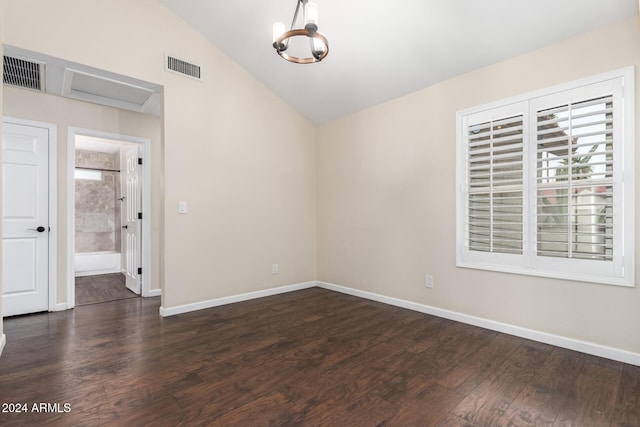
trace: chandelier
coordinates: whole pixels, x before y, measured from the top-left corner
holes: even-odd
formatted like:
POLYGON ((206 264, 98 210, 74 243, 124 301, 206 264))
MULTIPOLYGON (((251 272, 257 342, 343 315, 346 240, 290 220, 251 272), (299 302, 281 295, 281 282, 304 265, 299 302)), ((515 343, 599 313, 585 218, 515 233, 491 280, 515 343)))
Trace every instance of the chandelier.
POLYGON ((327 56, 329 49, 328 41, 324 35, 318 31, 318 7, 316 3, 305 0, 297 0, 297 4, 291 26, 290 30, 286 31, 285 24, 278 22, 273 25, 273 46, 281 57, 288 61, 301 64, 306 64, 318 62, 327 56), (298 57, 288 54, 286 51, 289 46, 289 42, 292 37, 300 37, 301 35, 309 39, 311 57, 298 57), (304 28, 300 29, 294 29, 301 6, 303 11, 303 16, 304 28))

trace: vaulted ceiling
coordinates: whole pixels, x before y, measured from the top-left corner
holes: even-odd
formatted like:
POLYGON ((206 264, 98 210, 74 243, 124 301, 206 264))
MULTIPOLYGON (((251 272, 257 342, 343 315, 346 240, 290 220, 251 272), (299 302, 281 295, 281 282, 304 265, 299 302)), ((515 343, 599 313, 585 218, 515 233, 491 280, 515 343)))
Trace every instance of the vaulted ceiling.
POLYGON ((301 65, 286 62, 278 56, 272 46, 272 26, 274 22, 291 23, 297 0, 161 0, 164 4, 198 30, 313 123, 320 124, 423 88, 447 79, 536 49, 638 14, 638 0, 338 0, 315 0, 319 7, 319 28, 329 40, 330 52, 325 60, 317 64, 301 65))

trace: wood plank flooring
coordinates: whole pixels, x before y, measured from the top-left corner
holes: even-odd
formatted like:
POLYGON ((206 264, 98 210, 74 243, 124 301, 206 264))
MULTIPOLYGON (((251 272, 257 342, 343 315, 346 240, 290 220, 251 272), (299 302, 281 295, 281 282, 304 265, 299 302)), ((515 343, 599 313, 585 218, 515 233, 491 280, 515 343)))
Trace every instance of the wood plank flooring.
POLYGON ((8 344, 0 360, 0 404, 27 403, 28 413, 0 413, 0 426, 42 425, 79 426, 123 425, 185 426, 470 426, 640 426, 640 368, 317 288, 165 318, 158 316, 159 299, 131 299, 78 307, 70 311, 4 319, 8 344), (31 412, 34 403, 60 404, 59 412, 31 412), (69 404, 71 411, 64 413, 64 404, 69 404))
POLYGON ((81 305, 85 305, 138 297, 135 293, 126 288, 125 279, 125 275, 120 273, 107 274, 75 277, 75 292, 76 306, 81 305))

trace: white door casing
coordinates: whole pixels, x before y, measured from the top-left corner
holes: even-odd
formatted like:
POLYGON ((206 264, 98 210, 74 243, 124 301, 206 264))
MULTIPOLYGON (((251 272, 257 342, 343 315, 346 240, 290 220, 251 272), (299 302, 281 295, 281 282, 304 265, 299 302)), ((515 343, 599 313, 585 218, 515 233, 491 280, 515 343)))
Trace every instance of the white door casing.
POLYGON ((5 122, 3 124, 3 186, 2 190, 3 204, 3 315, 8 316, 50 310, 49 289, 49 128, 5 122))
POLYGON ((124 148, 126 170, 125 171, 125 198, 123 201, 125 216, 123 223, 125 248, 124 265, 126 280, 126 287, 136 294, 140 294, 140 282, 138 273, 138 269, 141 265, 140 236, 141 229, 138 214, 142 212, 141 207, 141 200, 138 168, 139 147, 136 145, 124 148))

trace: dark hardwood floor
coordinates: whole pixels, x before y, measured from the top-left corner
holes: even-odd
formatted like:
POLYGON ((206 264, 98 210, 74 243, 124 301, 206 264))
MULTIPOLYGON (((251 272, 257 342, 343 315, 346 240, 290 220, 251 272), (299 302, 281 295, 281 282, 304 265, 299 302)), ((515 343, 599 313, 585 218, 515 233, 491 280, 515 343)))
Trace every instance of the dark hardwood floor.
POLYGON ((75 305, 85 305, 138 297, 135 293, 126 288, 124 273, 115 273, 109 274, 75 277, 75 305))
POLYGON ((130 299, 78 307, 70 311, 4 319, 7 345, 0 360, 0 403, 27 403, 28 413, 0 413, 1 426, 43 425, 77 426, 124 425, 317 426, 519 426, 546 425, 569 426, 640 426, 640 368, 317 288, 165 318, 158 316, 159 299, 130 299), (31 412, 34 403, 60 404, 58 413, 31 412))

